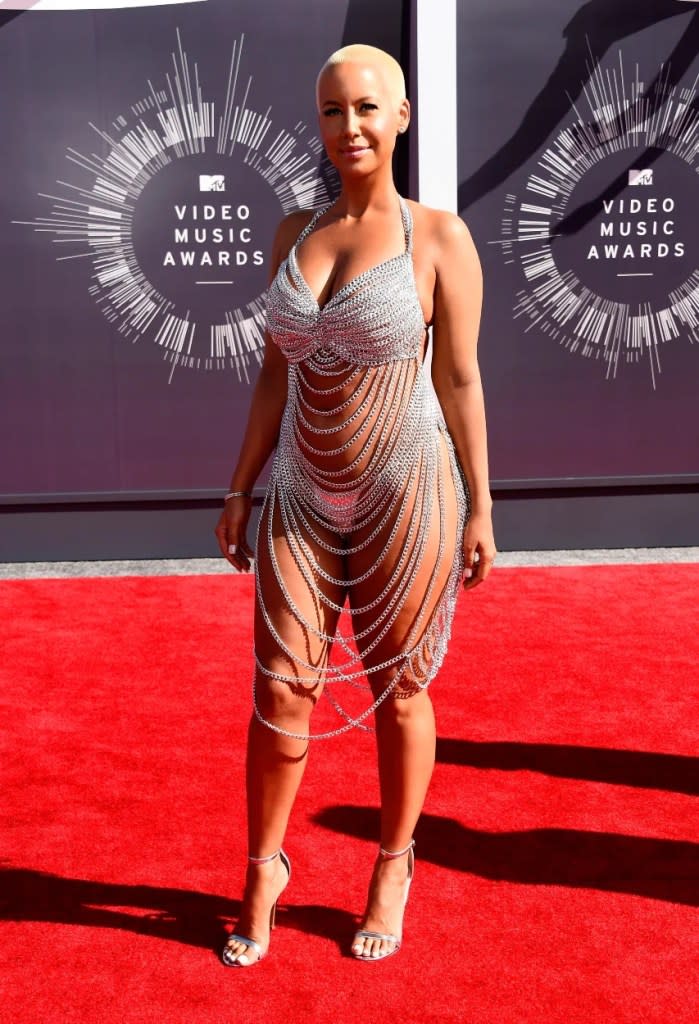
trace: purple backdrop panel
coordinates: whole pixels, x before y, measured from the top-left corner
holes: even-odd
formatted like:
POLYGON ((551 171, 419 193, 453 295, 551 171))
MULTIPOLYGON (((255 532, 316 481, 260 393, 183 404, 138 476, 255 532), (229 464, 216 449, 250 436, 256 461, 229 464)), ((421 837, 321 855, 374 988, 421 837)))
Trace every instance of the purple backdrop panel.
POLYGON ((261 297, 269 275, 270 243, 278 220, 294 208, 317 206, 331 197, 335 187, 317 137, 313 90, 316 72, 326 55, 352 36, 401 54, 402 2, 390 0, 371 5, 343 0, 277 0, 270 6, 255 0, 208 0, 197 3, 98 11, 0 13, 0 86, 3 145, 0 199, 0 303, 3 313, 0 429, 3 439, 1 492, 6 496, 171 491, 183 493, 225 487, 236 452, 263 343, 261 297))
POLYGON ((662 477, 699 478, 699 419, 697 412, 699 357, 699 99, 699 5, 678 0, 530 0, 506 0, 496 5, 480 0, 461 0, 458 7, 459 207, 483 258, 486 290, 480 352, 488 404, 493 477, 500 481, 662 477))

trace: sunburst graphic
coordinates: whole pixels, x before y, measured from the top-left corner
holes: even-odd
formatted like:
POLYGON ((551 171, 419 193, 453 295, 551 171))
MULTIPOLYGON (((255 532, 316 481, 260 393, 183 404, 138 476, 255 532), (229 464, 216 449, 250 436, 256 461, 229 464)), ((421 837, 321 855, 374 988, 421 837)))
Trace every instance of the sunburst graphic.
POLYGON ((506 195, 499 244, 507 262, 519 265, 527 284, 517 292, 514 317, 527 319, 526 332, 538 327, 570 351, 604 362, 607 378, 615 378, 621 364, 648 360, 652 385, 656 387, 661 345, 679 338, 699 342, 699 265, 697 259, 697 182, 699 150, 699 118, 696 80, 690 88, 671 84, 668 66, 662 66, 652 91, 645 88, 637 65, 628 80, 620 50, 617 64, 604 68, 589 55, 587 84, 582 85, 586 111, 571 104, 577 120, 562 129, 541 156, 521 195, 506 195))
POLYGON ((90 178, 87 186, 59 180, 60 194, 38 193, 53 204, 49 214, 30 221, 14 221, 48 234, 61 248, 78 250, 56 257, 59 261, 87 258, 93 263, 89 293, 121 335, 133 342, 146 338, 156 343, 172 367, 210 370, 235 369, 240 380, 248 381, 250 367, 261 362, 264 340, 264 270, 260 272, 261 250, 253 251, 255 202, 261 216, 277 218, 300 207, 314 207, 331 200, 335 183, 319 138, 301 121, 291 131, 274 126, 270 109, 256 110, 252 99, 253 77, 242 75, 243 35, 234 40, 224 97, 206 99, 197 65, 185 51, 177 29, 177 46, 161 89, 148 82, 148 94, 131 106, 129 116, 115 116, 110 132, 91 126, 102 141, 103 155, 86 155, 68 147, 67 159, 90 178), (161 235, 162 244, 157 260, 145 248, 161 235), (233 182, 238 195, 221 195, 233 182), (203 192, 199 197, 191 195, 196 186, 203 192), (187 198, 181 197, 186 182, 187 198))

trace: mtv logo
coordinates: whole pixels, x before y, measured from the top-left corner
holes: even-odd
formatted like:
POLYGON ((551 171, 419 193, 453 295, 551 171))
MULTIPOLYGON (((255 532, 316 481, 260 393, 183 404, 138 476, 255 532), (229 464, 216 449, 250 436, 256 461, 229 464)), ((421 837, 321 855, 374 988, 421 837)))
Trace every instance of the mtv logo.
POLYGON ((199 175, 199 187, 200 191, 225 191, 225 177, 221 174, 215 174, 213 175, 199 175))
POLYGON ((653 168, 647 169, 630 169, 628 173, 628 182, 629 186, 649 186, 653 184, 653 168))

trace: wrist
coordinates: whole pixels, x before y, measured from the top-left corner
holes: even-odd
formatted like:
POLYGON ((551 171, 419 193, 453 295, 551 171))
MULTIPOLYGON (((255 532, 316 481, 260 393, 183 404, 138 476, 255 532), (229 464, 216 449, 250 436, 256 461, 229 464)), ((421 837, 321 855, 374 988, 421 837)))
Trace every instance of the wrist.
POLYGON ((474 499, 471 496, 471 515, 486 516, 491 516, 492 514, 493 503, 491 498, 488 496, 481 499, 474 499))
POLYGON ((239 498, 252 499, 252 492, 245 490, 232 490, 225 494, 224 499, 224 504, 231 499, 239 498))

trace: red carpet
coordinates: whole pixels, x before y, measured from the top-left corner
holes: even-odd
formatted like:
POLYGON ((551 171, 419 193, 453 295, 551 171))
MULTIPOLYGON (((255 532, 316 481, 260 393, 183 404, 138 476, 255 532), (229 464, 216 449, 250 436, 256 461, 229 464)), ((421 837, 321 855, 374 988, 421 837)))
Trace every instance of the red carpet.
POLYGON ((346 956, 355 913, 361 910, 375 849, 376 801, 372 738, 355 735, 315 746, 288 843, 294 872, 268 959, 249 971, 225 970, 212 953, 236 912, 244 858, 242 750, 249 702, 251 581, 228 576, 1 582, 3 632, 1 778, 4 800, 0 882, 2 1020, 16 1022, 157 1022, 163 1024, 251 1024, 313 1020, 375 1024, 458 1022, 462 1024, 694 1024, 699 1018, 697 967, 699 960, 699 720, 699 565, 495 570, 488 585, 462 599, 448 661, 433 689, 440 731, 439 762, 417 840, 417 867, 400 955, 382 964, 358 964, 346 956))

